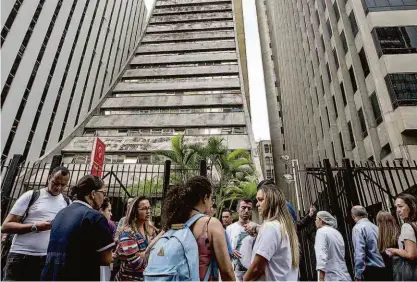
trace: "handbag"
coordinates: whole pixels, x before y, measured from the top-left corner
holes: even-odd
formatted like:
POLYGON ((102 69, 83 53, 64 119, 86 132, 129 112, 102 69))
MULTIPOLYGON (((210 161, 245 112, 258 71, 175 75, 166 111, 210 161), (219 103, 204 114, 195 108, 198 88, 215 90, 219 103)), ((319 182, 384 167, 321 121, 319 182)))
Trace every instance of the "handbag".
MULTIPOLYGON (((417 260, 411 261, 408 260, 398 256, 394 256, 392 261, 393 269, 393 277, 394 281, 417 281, 417 260)), ((409 223, 412 227, 417 239, 417 230, 413 223, 409 223)), ((404 245, 403 248, 405 248, 404 245)))

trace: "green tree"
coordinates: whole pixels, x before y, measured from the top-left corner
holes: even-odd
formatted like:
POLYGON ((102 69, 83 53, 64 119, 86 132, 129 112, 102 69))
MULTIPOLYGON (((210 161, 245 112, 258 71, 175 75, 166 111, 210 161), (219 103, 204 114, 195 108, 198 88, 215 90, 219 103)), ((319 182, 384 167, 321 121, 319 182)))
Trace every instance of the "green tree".
POLYGON ((156 155, 162 156, 172 161, 174 166, 171 175, 171 179, 172 183, 176 184, 180 184, 184 183, 191 176, 189 171, 193 169, 197 170, 199 167, 199 157, 197 151, 195 150, 196 144, 191 145, 186 143, 186 142, 182 133, 171 138, 171 150, 158 150, 153 153, 156 155))
POLYGON ((163 180, 162 178, 157 176, 153 176, 148 179, 140 181, 138 183, 131 186, 126 189, 128 192, 132 197, 145 196, 150 197, 155 196, 162 195, 163 189, 163 180))

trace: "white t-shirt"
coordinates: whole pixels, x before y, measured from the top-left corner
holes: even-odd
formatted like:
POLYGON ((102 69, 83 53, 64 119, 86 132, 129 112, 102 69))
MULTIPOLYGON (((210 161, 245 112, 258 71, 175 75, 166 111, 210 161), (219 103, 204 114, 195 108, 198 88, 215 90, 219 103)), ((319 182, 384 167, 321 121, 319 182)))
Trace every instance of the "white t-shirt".
POLYGON ((292 254, 288 234, 286 234, 285 238, 282 238, 281 233, 281 227, 279 221, 270 221, 264 223, 261 227, 254 246, 251 260, 252 262, 257 254, 265 258, 268 262, 268 263, 265 269, 265 274, 257 280, 268 281, 298 281, 298 269, 294 269, 292 266, 292 254))
POLYGON ((399 237, 398 242, 399 249, 404 249, 404 242, 405 240, 409 240, 415 243, 417 243, 417 240, 415 232, 413 228, 410 223, 404 223, 401 228, 401 232, 399 237))
MULTIPOLYGON (((248 269, 250 265, 252 254, 252 249, 253 243, 255 238, 250 236, 245 230, 245 229, 239 222, 235 222, 226 228, 226 232, 230 239, 230 242, 233 250, 236 250, 240 252, 242 256, 239 260, 240 264, 244 267, 248 269)), ((233 259, 233 261, 235 272, 238 278, 242 278, 246 271, 239 271, 239 268, 237 267, 238 261, 233 259)))
MULTIPOLYGON (((39 189, 40 193, 39 197, 30 208, 27 216, 23 223, 27 224, 31 224, 44 221, 52 221, 60 210, 68 206, 62 194, 57 196, 53 196, 45 189, 39 189)), ((50 235, 50 231, 44 231, 38 233, 32 232, 24 234, 18 234, 14 236, 10 252, 35 256, 46 256, 50 235)), ((23 194, 16 202, 10 212, 10 214, 21 216, 23 216, 27 208, 33 193, 33 189, 23 194)))

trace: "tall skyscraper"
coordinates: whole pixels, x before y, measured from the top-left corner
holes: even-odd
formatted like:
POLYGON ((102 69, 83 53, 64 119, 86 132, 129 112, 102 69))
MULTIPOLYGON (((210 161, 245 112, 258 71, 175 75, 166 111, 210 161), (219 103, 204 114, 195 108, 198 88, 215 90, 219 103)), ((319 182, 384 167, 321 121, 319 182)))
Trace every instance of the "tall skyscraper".
MULTIPOLYGON (((356 0, 266 0, 257 2, 259 23, 267 21, 269 29, 260 29, 263 54, 272 54, 264 58, 265 78, 269 96, 268 105, 275 115, 271 117, 277 125, 271 127, 271 135, 283 136, 283 144, 276 143, 293 159, 300 159, 300 165, 315 163, 327 157, 334 163, 346 158, 357 161, 381 161, 398 159, 409 160, 417 160, 417 0, 383 1, 356 0)), ((273 138, 272 145, 278 140, 273 138)))
POLYGON ((94 137, 99 137, 107 145, 106 156, 106 164, 117 163, 133 164, 160 163, 160 159, 151 153, 156 150, 169 150, 171 137, 183 132, 188 142, 206 142, 210 136, 218 136, 224 138, 226 146, 231 149, 247 149, 257 159, 256 145, 253 139, 249 113, 246 103, 244 75, 237 33, 239 27, 235 20, 233 0, 158 0, 156 4, 141 44, 121 78, 93 115, 65 142, 61 143, 50 155, 64 153, 64 162, 88 163, 94 137))
POLYGON ((1 137, 2 161, 16 154, 22 154, 26 160, 36 160, 65 140, 78 128, 104 98, 111 87, 136 49, 146 26, 147 10, 143 0, 110 0, 106 1, 92 0, 88 1, 68 0, 47 1, 43 0, 10 0, 1 2, 1 137))

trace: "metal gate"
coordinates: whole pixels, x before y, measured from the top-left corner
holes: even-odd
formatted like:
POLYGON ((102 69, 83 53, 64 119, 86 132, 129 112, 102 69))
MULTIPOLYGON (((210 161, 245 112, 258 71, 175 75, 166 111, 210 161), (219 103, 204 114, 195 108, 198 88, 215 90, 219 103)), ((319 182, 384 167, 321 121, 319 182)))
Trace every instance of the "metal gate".
MULTIPOLYGON (((355 205, 364 206, 368 211, 369 219, 375 223, 377 213, 382 210, 391 212, 395 217, 395 197, 399 194, 405 192, 417 196, 417 162, 400 161, 377 163, 370 162, 357 164, 345 158, 341 165, 331 166, 330 161, 326 159, 315 167, 307 167, 300 175, 304 180, 305 185, 301 188, 300 199, 303 211, 307 215, 310 205, 315 204, 319 210, 326 210, 335 216, 338 222, 338 229, 341 233, 345 242, 345 257, 349 272, 353 275, 354 257, 352 239, 352 230, 354 222, 351 216, 351 208, 355 205)), ((302 280, 317 280, 315 266, 314 239, 311 229, 299 231, 300 244, 302 249, 301 274, 302 280)))
MULTIPOLYGON (((199 175, 207 176, 207 172, 206 161, 202 160, 199 168, 191 169, 172 164, 169 159, 162 164, 104 164, 102 177, 107 189, 107 194, 112 205, 113 218, 116 222, 124 215, 127 199, 131 197, 146 196, 151 200, 154 208, 152 213, 156 226, 160 221, 160 217, 162 202, 163 198, 170 186, 183 183, 187 179, 192 176, 199 175)), ((40 189, 47 186, 49 175, 54 168, 60 165, 67 167, 70 172, 70 177, 69 186, 76 184, 81 177, 90 173, 91 169, 90 164, 82 164, 72 163, 68 164, 62 163, 62 156, 55 156, 51 163, 26 163, 21 161, 21 155, 15 155, 11 160, 2 164, 1 169, 2 178, 1 191, 1 220, 3 222, 14 203, 21 195, 27 191, 34 189, 40 189)), ((70 188, 63 192, 69 194, 70 188)))

